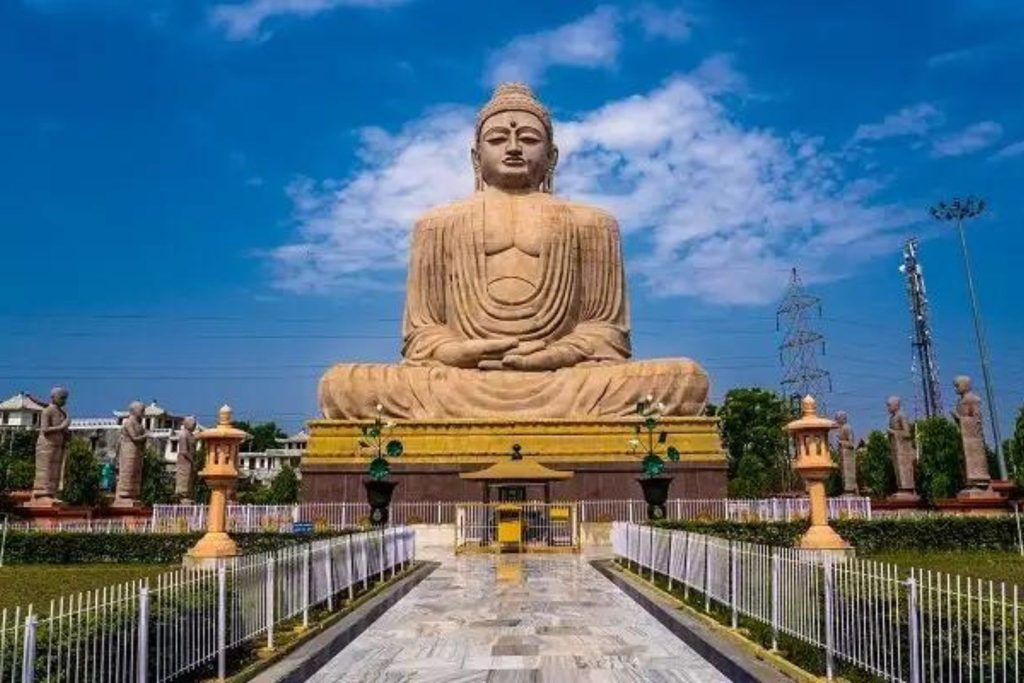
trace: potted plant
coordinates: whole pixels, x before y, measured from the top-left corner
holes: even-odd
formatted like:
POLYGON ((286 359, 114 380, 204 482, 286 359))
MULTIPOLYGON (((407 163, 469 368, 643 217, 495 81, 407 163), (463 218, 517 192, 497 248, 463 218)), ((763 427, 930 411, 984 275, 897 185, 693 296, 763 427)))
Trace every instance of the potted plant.
MULTIPOLYGON (((637 479, 642 488, 647 508, 648 518, 654 520, 666 518, 666 505, 672 477, 663 475, 666 461, 657 452, 659 447, 667 445, 668 432, 659 429, 661 413, 665 410, 664 403, 653 404, 653 396, 649 395, 645 399, 637 403, 636 412, 641 421, 635 425, 635 436, 629 443, 631 450, 634 454, 645 448, 645 455, 641 461, 641 465, 644 476, 637 479)), ((675 446, 668 445, 664 454, 671 462, 678 462, 681 455, 675 446)))
POLYGON ((376 407, 378 413, 372 424, 361 426, 362 435, 358 443, 361 450, 369 452, 372 456, 368 469, 368 478, 364 480, 364 485, 371 510, 369 520, 372 526, 386 526, 389 519, 389 507, 396 482, 390 480, 391 467, 387 457, 400 457, 404 449, 402 442, 396 439, 386 439, 395 425, 393 421, 385 421, 382 412, 383 408, 379 403, 376 407))

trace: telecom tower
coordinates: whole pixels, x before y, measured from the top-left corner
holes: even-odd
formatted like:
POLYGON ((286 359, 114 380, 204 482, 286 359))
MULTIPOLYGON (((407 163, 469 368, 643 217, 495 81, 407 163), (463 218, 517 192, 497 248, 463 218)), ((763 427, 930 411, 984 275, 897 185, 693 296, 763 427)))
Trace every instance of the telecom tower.
POLYGON ((909 238, 903 250, 903 262, 900 268, 906 279, 913 332, 912 344, 915 374, 920 376, 920 389, 925 416, 930 417, 943 414, 943 410, 938 372, 929 320, 929 309, 922 270, 918 257, 918 244, 916 238, 909 238))
POLYGON ((818 352, 824 353, 824 336, 813 329, 812 317, 821 317, 821 300, 805 291, 797 270, 793 267, 789 284, 782 302, 777 310, 777 331, 785 327, 785 336, 779 348, 781 364, 784 368, 781 384, 782 393, 798 411, 800 399, 809 394, 815 397, 820 408, 824 410, 824 394, 832 390, 830 373, 818 365, 818 352))

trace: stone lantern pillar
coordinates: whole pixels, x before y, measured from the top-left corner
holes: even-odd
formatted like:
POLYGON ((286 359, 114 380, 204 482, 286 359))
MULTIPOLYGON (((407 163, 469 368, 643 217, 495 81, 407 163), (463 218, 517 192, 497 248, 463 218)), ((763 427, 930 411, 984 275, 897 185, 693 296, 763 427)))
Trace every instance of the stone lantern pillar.
POLYGON ((836 467, 829 452, 829 432, 837 426, 832 420, 819 416, 814 398, 808 394, 801 402, 802 414, 800 418, 789 423, 786 427, 794 442, 796 455, 793 468, 804 482, 810 499, 810 529, 800 538, 799 549, 848 552, 851 547, 829 525, 825 481, 836 467))
POLYGON ((201 431, 197 437, 205 446, 205 467, 199 474, 211 490, 207 519, 207 532, 188 553, 188 557, 194 560, 214 560, 238 556, 237 545, 226 532, 227 522, 227 505, 237 483, 238 473, 236 465, 239 445, 250 435, 232 426, 232 409, 226 405, 219 410, 217 427, 201 431))

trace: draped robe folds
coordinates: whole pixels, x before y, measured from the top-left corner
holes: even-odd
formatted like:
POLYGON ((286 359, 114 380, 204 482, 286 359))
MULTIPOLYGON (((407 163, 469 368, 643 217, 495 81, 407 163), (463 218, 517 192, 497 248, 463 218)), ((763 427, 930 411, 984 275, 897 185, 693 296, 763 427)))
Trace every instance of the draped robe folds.
POLYGON ((704 409, 709 382, 702 368, 688 358, 630 362, 629 317, 618 227, 614 219, 603 211, 568 203, 540 193, 513 198, 519 212, 532 212, 545 231, 535 292, 518 303, 499 302, 488 291, 485 237, 486 193, 480 191, 467 200, 432 210, 417 222, 412 241, 404 322, 403 362, 399 365, 343 364, 331 368, 320 381, 319 399, 324 416, 333 419, 364 419, 375 415, 378 403, 386 416, 404 419, 470 418, 572 418, 623 417, 634 413, 636 402, 649 395, 665 404, 667 415, 696 415, 704 409), (574 365, 551 371, 485 370, 450 367, 436 360, 435 351, 446 342, 510 337, 522 342, 543 341, 549 349, 576 361, 574 365))

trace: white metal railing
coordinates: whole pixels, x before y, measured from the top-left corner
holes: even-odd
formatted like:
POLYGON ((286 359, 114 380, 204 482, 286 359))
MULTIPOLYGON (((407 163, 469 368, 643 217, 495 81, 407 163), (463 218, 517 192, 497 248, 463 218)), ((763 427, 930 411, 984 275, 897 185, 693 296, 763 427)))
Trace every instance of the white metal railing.
POLYGON ((275 629, 289 619, 309 625, 310 609, 323 606, 331 611, 372 580, 392 577, 415 558, 415 531, 404 527, 392 527, 298 545, 235 559, 213 568, 180 568, 154 578, 80 593, 51 601, 47 611, 31 607, 0 610, 0 681, 27 683, 35 681, 153 681, 160 682, 199 677, 202 669, 224 679, 227 649, 249 641, 264 640, 267 648, 274 648, 275 629))
MULTIPOLYGON (((228 506, 228 530, 234 532, 292 532, 296 522, 309 522, 318 530, 337 530, 367 525, 370 507, 364 502, 320 502, 291 505, 250 505, 232 504, 228 506)), ((10 522, 7 527, 11 531, 82 532, 95 533, 185 533, 205 530, 207 508, 203 505, 155 505, 150 519, 56 521, 43 524, 36 522, 10 522)), ((667 518, 686 520, 788 521, 806 518, 810 512, 806 498, 769 498, 765 499, 672 499, 667 502, 667 518)), ((474 502, 418 501, 414 502, 396 502, 391 505, 391 523, 404 525, 419 524, 448 525, 456 523, 456 509, 474 502)), ((580 522, 642 521, 646 519, 646 504, 642 499, 622 500, 570 501, 578 506, 580 522)), ((864 497, 829 498, 829 518, 872 518, 871 499, 864 497)))
POLYGON ((613 552, 643 576, 665 580, 670 590, 681 589, 685 597, 702 598, 706 611, 713 606, 725 610, 735 628, 741 615, 770 626, 774 649, 781 633, 824 650, 827 678, 834 678, 837 662, 844 662, 885 680, 915 683, 930 681, 987 681, 1005 683, 1022 680, 1020 663, 1024 650, 1024 634, 1020 622, 1022 599, 1018 586, 917 569, 901 571, 896 565, 857 559, 839 561, 806 551, 733 541, 706 535, 619 522, 612 527, 613 552))

